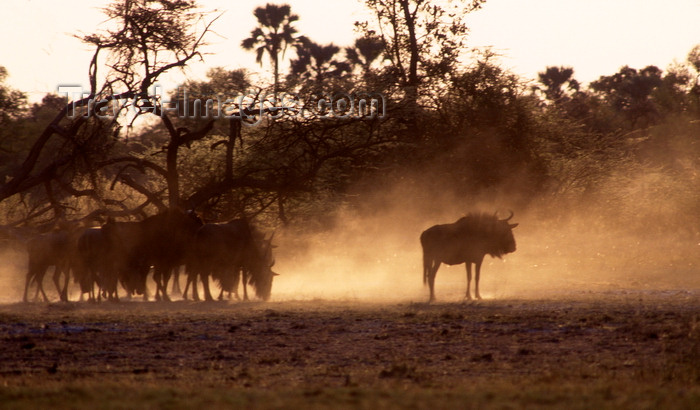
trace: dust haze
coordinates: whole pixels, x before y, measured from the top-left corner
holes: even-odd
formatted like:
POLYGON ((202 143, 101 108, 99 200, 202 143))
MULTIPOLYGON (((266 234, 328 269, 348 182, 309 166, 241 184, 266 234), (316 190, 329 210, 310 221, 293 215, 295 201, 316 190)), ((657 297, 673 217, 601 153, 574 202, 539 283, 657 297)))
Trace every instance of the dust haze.
MULTIPOLYGON (((295 299, 328 299, 426 302, 429 294, 422 282, 422 253, 418 235, 432 225, 453 222, 470 211, 497 212, 504 218, 511 209, 516 213, 512 221, 521 224, 513 230, 518 250, 499 259, 485 256, 479 288, 484 299, 556 297, 589 292, 636 292, 657 291, 682 292, 700 289, 700 240, 698 218, 691 213, 694 200, 688 186, 655 169, 637 169, 614 172, 599 184, 594 194, 573 196, 546 195, 525 202, 518 194, 510 195, 494 191, 486 194, 460 198, 436 187, 437 174, 428 186, 407 178, 389 189, 363 196, 372 199, 364 202, 360 210, 341 209, 336 214, 331 229, 317 234, 300 234, 292 227, 280 235, 276 270, 282 274, 276 279, 273 297, 278 300, 295 299)), ((449 266, 442 264, 437 274, 436 295, 438 302, 457 302, 463 300, 466 288, 465 265, 449 266)))
MULTIPOLYGON (((381 189, 364 186, 353 206, 342 206, 325 220, 333 221, 322 228, 299 224, 278 230, 275 237, 276 278, 272 290, 272 301, 307 300, 328 300, 386 302, 426 302, 429 294, 422 281, 422 254, 419 238, 422 231, 435 224, 450 223, 469 212, 498 212, 503 218, 513 209, 517 251, 500 259, 485 256, 479 288, 484 299, 555 297, 588 292, 690 291, 700 288, 700 239, 698 218, 692 213, 696 195, 687 184, 676 181, 657 169, 637 169, 631 173, 624 170, 612 174, 598 186, 594 194, 577 196, 545 195, 525 201, 518 195, 494 191, 467 197, 457 195, 439 185, 440 175, 407 176, 381 189)), ((1 249, 0 277, 6 291, 0 297, 0 303, 21 302, 26 271, 26 254, 20 243, 1 249)), ((437 302, 458 302, 464 299, 466 280, 464 265, 449 266, 442 264, 436 278, 437 302)), ((58 300, 50 268, 45 278, 44 287, 52 301, 58 300)), ((77 287, 71 284, 71 300, 77 300, 77 287)), ((179 282, 185 287, 182 274, 179 282)))

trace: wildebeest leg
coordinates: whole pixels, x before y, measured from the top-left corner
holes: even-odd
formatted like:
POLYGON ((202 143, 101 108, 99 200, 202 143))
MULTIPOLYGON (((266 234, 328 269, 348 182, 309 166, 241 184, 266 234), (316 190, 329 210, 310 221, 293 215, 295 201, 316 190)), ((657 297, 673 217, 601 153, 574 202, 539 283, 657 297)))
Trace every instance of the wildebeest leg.
POLYGON ((441 262, 434 260, 430 264, 427 278, 430 291, 430 297, 429 302, 433 302, 435 300, 434 289, 434 285, 436 274, 440 266, 441 262))
POLYGON ((480 269, 482 264, 483 258, 475 262, 475 298, 479 300, 481 300, 482 299, 479 293, 479 287, 480 269))
POLYGON ((209 273, 207 272, 202 272, 200 275, 202 281, 203 289, 204 287, 205 300, 208 301, 212 301, 213 299, 210 290, 208 276, 209 278, 209 273))
POLYGON ((164 282, 163 277, 163 271, 160 266, 155 266, 154 269, 153 279, 156 284, 156 289, 155 298, 157 301, 166 300, 166 293, 168 293, 162 289, 164 289, 163 282, 164 282))
POLYGON ((177 293, 175 292, 182 294, 181 287, 180 289, 179 277, 180 267, 175 267, 172 272, 173 282, 172 286, 171 293, 177 293))
POLYGON ((107 293, 106 298, 111 301, 119 302, 118 289, 118 274, 117 270, 110 266, 106 271, 105 278, 105 286, 107 293))
POLYGON ((149 301, 149 290, 147 284, 147 276, 143 278, 144 282, 143 291, 143 301, 149 301))
POLYGON ((196 281, 196 273, 194 273, 192 267, 188 265, 187 265, 185 269, 186 277, 186 283, 183 293, 182 291, 183 299, 185 300, 189 299, 188 298, 187 294, 189 290, 191 283, 193 286, 193 300, 197 300, 195 298, 195 286, 193 282, 194 281, 196 281))
POLYGON ((28 288, 33 280, 36 285, 36 290, 32 301, 37 301, 40 293, 41 293, 44 299, 44 302, 49 302, 48 298, 45 293, 43 287, 43 282, 46 271, 50 265, 44 262, 31 262, 30 260, 30 265, 29 270, 27 275, 27 279, 25 289, 25 296, 28 288))
POLYGON ((59 270, 58 264, 54 272, 53 280, 59 294, 61 301, 68 301, 67 291, 68 287, 69 280, 70 266, 67 264, 62 264, 59 270), (64 275, 64 282, 62 287, 60 281, 60 275, 62 272, 64 275))
POLYGON ((198 284, 198 278, 196 273, 193 277, 192 282, 192 294, 193 300, 198 301, 202 300, 201 299, 199 295, 198 284))
POLYGON ((154 280, 156 283, 156 300, 171 301, 167 293, 167 285, 169 277, 169 269, 165 269, 161 266, 156 266, 154 272, 154 280))
POLYGON ((247 301, 249 300, 247 292, 248 275, 246 269, 241 269, 241 280, 243 291, 244 296, 243 300, 247 301))
POLYGON ((43 284, 44 278, 46 271, 48 268, 48 266, 44 266, 42 270, 40 270, 40 274, 35 277, 35 280, 37 284, 37 292, 35 296, 35 300, 36 300, 39 292, 40 291, 42 295, 44 302, 49 302, 49 300, 43 288, 43 284))
POLYGON ((236 300, 240 300, 239 294, 238 293, 238 289, 241 273, 241 269, 236 268, 233 272, 232 283, 232 287, 236 300))
MULTIPOLYGON (((471 300, 470 290, 470 286, 472 277, 472 273, 471 268, 472 263, 468 261, 466 263, 465 261, 466 269, 466 273, 467 283, 465 299, 470 300, 471 300)), ((478 294, 478 291, 474 294, 478 294)), ((477 284, 477 288, 478 290, 478 286, 477 284)))
POLYGON ((172 269, 166 269, 168 268, 164 269, 163 270, 162 280, 163 282, 162 287, 162 291, 163 297, 165 301, 171 301, 171 300, 168 295, 167 288, 172 273, 172 269))
MULTIPOLYGON (((37 263, 30 260, 29 262, 29 266, 26 277, 25 289, 23 299, 24 302, 28 302, 28 290, 31 283, 36 280, 40 267, 37 263)), ((34 298, 38 297, 38 288, 34 298)))
POLYGON ((88 294, 88 302, 93 302, 93 303, 97 301, 95 295, 95 286, 97 283, 97 276, 95 270, 91 267, 85 281, 85 288, 84 292, 88 294))
POLYGON ((217 300, 222 301, 223 299, 224 293, 227 288, 230 288, 230 283, 229 270, 227 269, 221 268, 218 273, 218 279, 220 290, 217 300))
POLYGON ((27 274, 26 277, 25 289, 24 291, 23 300, 24 302, 28 302, 28 296, 27 298, 28 290, 29 286, 31 281, 33 277, 30 270, 27 274))
POLYGON ((60 277, 62 270, 61 266, 59 265, 55 265, 54 273, 52 277, 52 279, 55 285, 61 301, 64 301, 62 289, 60 283, 60 277))
POLYGON ((189 291, 190 284, 191 282, 188 274, 186 277, 186 283, 182 296, 183 296, 183 300, 188 300, 187 292, 189 291))
POLYGON ((194 268, 188 265, 186 268, 187 279, 185 288, 183 294, 183 298, 187 301, 187 295, 190 285, 192 286, 192 298, 195 302, 200 300, 197 284, 198 268, 194 268))
POLYGON ((161 289, 160 285, 161 279, 161 274, 158 268, 154 266, 153 279, 153 280, 156 284, 155 300, 158 301, 162 300, 161 299, 161 294, 160 289, 161 289))

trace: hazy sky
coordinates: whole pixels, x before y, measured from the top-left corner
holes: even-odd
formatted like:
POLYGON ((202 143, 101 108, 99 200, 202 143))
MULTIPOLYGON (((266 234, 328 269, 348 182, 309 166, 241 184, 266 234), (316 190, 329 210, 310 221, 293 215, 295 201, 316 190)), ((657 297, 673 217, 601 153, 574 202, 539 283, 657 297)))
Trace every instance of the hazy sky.
MULTIPOLYGON (((574 67, 576 78, 585 83, 615 72, 624 64, 637 68, 652 64, 664 69, 675 60, 683 61, 691 48, 700 42, 700 0, 667 0, 663 2, 644 0, 488 0, 482 9, 470 15, 467 20, 471 30, 469 44, 475 47, 492 46, 501 56, 502 65, 527 78, 533 78, 548 65, 568 65, 574 67)), ((30 99, 38 101, 45 93, 56 91, 58 85, 74 84, 87 86, 87 70, 92 51, 71 35, 94 32, 104 18, 99 9, 112 1, 102 0, 1 0, 0 7, 3 23, 0 27, 0 64, 7 68, 10 76, 8 82, 14 87, 29 93, 30 99)), ((203 78, 207 67, 222 66, 230 69, 242 67, 269 72, 269 66, 259 67, 254 60, 254 53, 241 50, 240 43, 255 25, 252 9, 266 2, 231 0, 199 0, 205 8, 226 11, 213 27, 216 34, 210 36, 204 63, 197 62, 188 69, 189 76, 203 78)), ((320 43, 332 42, 341 46, 349 45, 355 36, 353 22, 365 16, 360 0, 287 0, 300 19, 297 25, 299 32, 320 43)), ((175 87, 182 79, 182 75, 174 75, 160 81, 165 88, 175 87)))

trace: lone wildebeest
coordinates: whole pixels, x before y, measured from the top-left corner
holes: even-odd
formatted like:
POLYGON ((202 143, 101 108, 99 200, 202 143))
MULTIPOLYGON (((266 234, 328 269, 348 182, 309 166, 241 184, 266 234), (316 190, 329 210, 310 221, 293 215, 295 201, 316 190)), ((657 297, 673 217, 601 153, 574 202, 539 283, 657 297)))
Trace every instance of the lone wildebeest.
POLYGON ((481 299, 479 292, 479 284, 480 270, 484 256, 488 254, 495 258, 516 251, 516 246, 512 231, 518 224, 507 223, 513 216, 512 210, 510 216, 505 219, 498 219, 496 214, 472 213, 451 224, 436 225, 426 230, 421 234, 420 239, 423 250, 423 281, 429 285, 430 291, 430 301, 434 301, 434 283, 437 270, 442 262, 450 265, 466 263, 467 283, 466 298, 470 300, 471 264, 475 264, 475 299, 481 299))
POLYGON ((202 279, 206 300, 212 300, 208 282, 209 276, 218 281, 223 292, 237 291, 238 283, 241 277, 244 291, 244 298, 247 299, 247 290, 246 286, 249 282, 254 288, 257 296, 267 301, 270 297, 273 278, 276 274, 270 270, 273 264, 271 239, 265 239, 245 219, 235 219, 226 223, 214 223, 202 225, 195 235, 192 249, 188 256, 188 281, 184 292, 185 299, 189 285, 192 285, 192 295, 195 300, 199 298, 196 287, 197 275, 202 279))

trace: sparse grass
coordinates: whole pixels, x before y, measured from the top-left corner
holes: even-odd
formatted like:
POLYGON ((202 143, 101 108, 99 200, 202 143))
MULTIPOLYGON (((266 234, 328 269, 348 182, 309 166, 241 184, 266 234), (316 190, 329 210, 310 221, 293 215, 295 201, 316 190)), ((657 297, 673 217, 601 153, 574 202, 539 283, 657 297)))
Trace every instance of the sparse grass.
POLYGON ((376 409, 493 408, 553 408, 584 409, 697 408, 700 403, 700 387, 659 386, 655 383, 642 384, 609 381, 603 382, 572 383, 564 381, 543 382, 527 378, 514 383, 510 381, 483 381, 457 388, 417 388, 398 383, 382 387, 335 387, 311 386, 293 389, 282 387, 275 389, 243 388, 228 388, 224 386, 196 387, 183 382, 170 386, 146 386, 135 384, 105 384, 93 383, 63 386, 59 388, 33 387, 0 388, 0 402, 5 409, 63 408, 84 409, 90 408, 113 409, 160 408, 177 409, 206 408, 286 409, 343 408, 376 409))
POLYGON ((416 408, 558 408, 577 409, 700 408, 700 343, 698 298, 679 300, 665 293, 636 295, 593 295, 547 300, 488 300, 476 303, 380 305, 316 301, 226 305, 131 303, 92 306, 0 305, 0 409, 66 408, 83 409, 184 408, 361 408, 373 409, 416 408))

